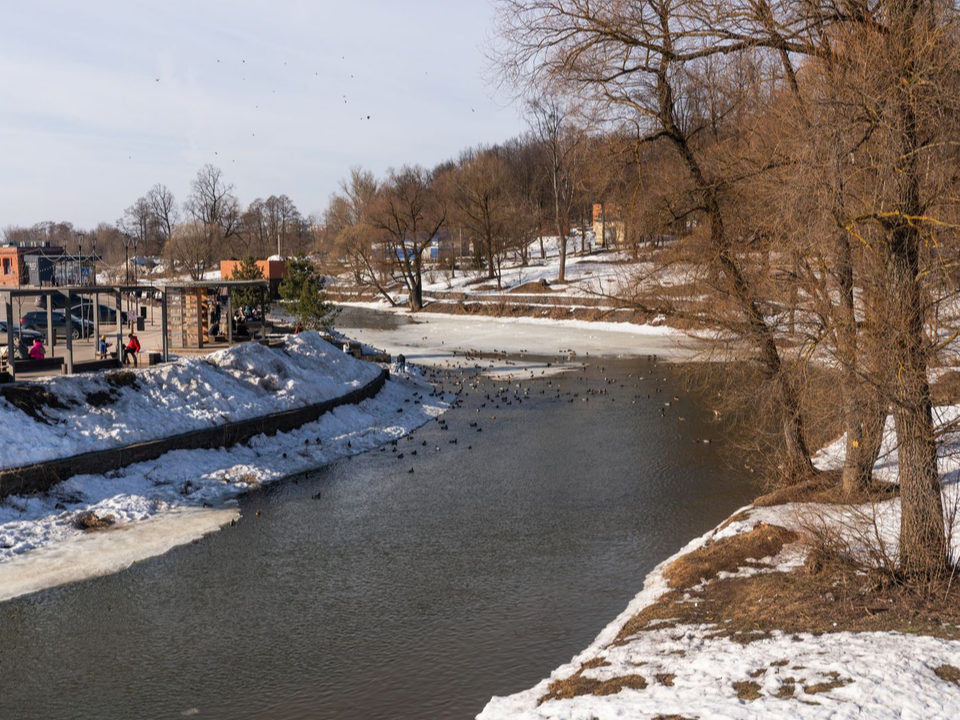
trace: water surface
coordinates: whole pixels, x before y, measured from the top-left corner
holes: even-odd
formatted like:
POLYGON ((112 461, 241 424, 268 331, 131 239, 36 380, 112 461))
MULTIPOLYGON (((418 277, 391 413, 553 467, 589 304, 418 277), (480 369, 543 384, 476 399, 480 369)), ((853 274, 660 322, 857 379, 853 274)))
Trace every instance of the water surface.
POLYGON ((462 718, 475 716, 490 697, 525 690, 583 649, 641 588, 644 576, 655 564, 750 500, 750 482, 720 461, 725 446, 694 441, 719 435, 707 406, 681 389, 670 368, 641 359, 590 358, 590 366, 563 377, 511 384, 509 400, 497 395, 508 383, 488 380, 461 392, 462 405, 399 443, 252 494, 241 501, 242 520, 219 533, 114 575, 56 588, 0 605, 0 718, 174 718, 186 713, 208 718, 462 718))

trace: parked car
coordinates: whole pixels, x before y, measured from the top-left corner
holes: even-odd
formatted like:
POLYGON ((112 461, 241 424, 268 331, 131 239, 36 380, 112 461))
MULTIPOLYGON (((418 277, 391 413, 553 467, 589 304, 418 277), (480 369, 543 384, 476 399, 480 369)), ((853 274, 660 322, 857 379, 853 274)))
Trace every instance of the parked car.
MULTIPOLYGON (((92 320, 94 302, 90 299, 85 297, 77 299, 71 309, 74 316, 87 320, 92 320)), ((100 322, 116 323, 116 308, 99 302, 98 307, 100 322)), ((56 310, 65 310, 67 299, 65 295, 50 295, 51 306, 56 310)), ((46 296, 38 296, 36 302, 38 308, 46 308, 46 296)), ((121 317, 123 325, 128 322, 127 312, 121 309, 121 317)))
MULTIPOLYGON (((25 314, 21 319, 21 326, 34 330, 42 334, 47 342, 47 311, 32 311, 25 314)), ((71 334, 74 339, 93 336, 94 331, 94 322, 87 320, 82 320, 75 315, 71 315, 71 334)), ((61 310, 54 310, 52 316, 54 333, 56 337, 66 337, 66 313, 61 310)))
MULTIPOLYGON (((71 308, 73 316, 92 321, 94 313, 94 307, 92 303, 88 301, 84 301, 76 304, 71 308)), ((116 308, 101 304, 96 305, 99 316, 99 323, 116 324, 116 308)), ((126 311, 121 310, 121 319, 124 325, 127 321, 127 315, 126 311)))

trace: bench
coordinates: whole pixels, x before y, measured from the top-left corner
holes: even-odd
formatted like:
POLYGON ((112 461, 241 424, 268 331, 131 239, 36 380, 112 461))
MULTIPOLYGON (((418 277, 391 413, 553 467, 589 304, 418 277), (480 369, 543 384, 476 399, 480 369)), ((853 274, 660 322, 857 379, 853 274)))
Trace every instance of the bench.
POLYGON ((41 360, 15 360, 13 364, 14 369, 17 374, 26 372, 27 373, 37 372, 56 371, 62 372, 62 368, 64 364, 64 357, 48 357, 41 360))
POLYGON ((100 360, 73 362, 73 373, 90 372, 118 368, 120 365, 117 359, 115 357, 100 360))

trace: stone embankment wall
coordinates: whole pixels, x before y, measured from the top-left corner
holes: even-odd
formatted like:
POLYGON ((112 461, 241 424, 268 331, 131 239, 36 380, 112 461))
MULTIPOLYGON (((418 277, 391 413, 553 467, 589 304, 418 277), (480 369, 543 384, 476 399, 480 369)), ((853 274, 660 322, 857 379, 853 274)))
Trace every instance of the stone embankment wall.
POLYGON ((47 491, 54 485, 73 476, 83 474, 100 474, 132 464, 156 459, 169 451, 231 447, 261 434, 274 435, 279 432, 287 432, 319 419, 323 415, 340 406, 359 403, 375 396, 383 387, 389 376, 389 371, 383 370, 378 377, 366 385, 337 398, 300 408, 218 426, 148 442, 86 453, 80 455, 0 471, 0 498, 15 494, 27 494, 47 491))

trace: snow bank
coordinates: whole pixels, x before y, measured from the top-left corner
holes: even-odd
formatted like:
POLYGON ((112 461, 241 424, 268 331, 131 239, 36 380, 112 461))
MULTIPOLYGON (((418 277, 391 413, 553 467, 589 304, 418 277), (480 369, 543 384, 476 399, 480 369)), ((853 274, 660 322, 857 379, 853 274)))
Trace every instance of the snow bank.
MULTIPOLYGON (((901 505, 899 499, 856 506, 823 505, 812 503, 741 509, 719 528, 697 538, 655 568, 645 579, 644 587, 624 611, 582 652, 534 687, 507 697, 493 697, 478 720, 524 719, 650 718, 660 716, 745 718, 960 718, 960 687, 937 676, 933 670, 945 665, 960 667, 960 642, 894 632, 774 635, 745 645, 715 634, 716 625, 681 625, 645 630, 621 645, 614 642, 626 622, 669 591, 663 572, 674 560, 701 547, 705 542, 748 531, 760 522, 803 532, 813 522, 824 523, 848 544, 849 551, 870 558, 864 543, 882 541, 891 557, 896 555, 901 505), (584 677, 602 681, 630 675, 642 675, 648 683, 643 690, 625 689, 609 696, 586 695, 538 704, 552 682, 574 676, 585 662, 599 658, 607 664, 582 671, 584 677), (753 701, 740 698, 734 683, 754 682, 759 695, 753 701), (669 685, 658 681, 657 677, 673 676, 669 685)), ((960 517, 960 454, 949 444, 940 449, 940 470, 944 493, 945 520, 955 557, 960 556, 960 533, 950 533, 960 517)), ((803 563, 806 551, 800 543, 785 546, 764 570, 741 568, 737 575, 791 571, 803 563)), ((876 473, 879 478, 895 479, 898 471, 892 422, 888 422, 876 473)), ((824 469, 842 466, 845 445, 842 437, 819 453, 815 463, 824 469)), ((960 405, 936 409, 941 423, 960 419, 960 405)))
POLYGON ((347 355, 311 331, 290 338, 283 349, 274 349, 255 343, 247 343, 200 358, 183 358, 170 363, 135 371, 135 386, 111 382, 111 374, 57 377, 45 382, 45 387, 65 408, 41 407, 42 422, 35 420, 5 400, 0 398, 0 430, 5 441, 0 447, 0 467, 12 467, 145 441, 313 404, 342 395, 375 379, 380 368, 347 355))
MULTIPOLYGON (((103 475, 79 475, 59 484, 43 495, 7 497, 0 507, 0 601, 51 586, 113 572, 213 531, 237 517, 236 498, 247 491, 290 475, 312 470, 346 456, 367 451, 406 434, 442 413, 450 405, 443 398, 430 396, 433 387, 413 375, 389 380, 374 399, 341 407, 296 430, 271 437, 260 435, 236 447, 172 452, 152 461, 137 464, 103 475), (113 518, 112 527, 92 534, 76 528, 76 518, 86 511, 113 518)), ((259 350, 232 356, 228 363, 245 383, 252 384, 242 368, 259 350)), ((286 366, 288 381, 297 367, 310 368, 303 358, 286 366)), ((319 349, 310 340, 305 346, 319 349)))

